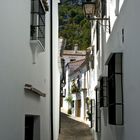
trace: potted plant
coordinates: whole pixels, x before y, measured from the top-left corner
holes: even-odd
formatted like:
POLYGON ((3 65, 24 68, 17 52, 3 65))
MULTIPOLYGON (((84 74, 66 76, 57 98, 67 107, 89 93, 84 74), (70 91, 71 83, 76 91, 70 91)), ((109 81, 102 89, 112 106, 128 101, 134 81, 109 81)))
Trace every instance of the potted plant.
POLYGON ((78 87, 75 83, 75 80, 72 81, 71 89, 71 93, 78 93, 80 91, 78 87))
POLYGON ((87 117, 89 120, 90 122, 92 119, 92 115, 88 110, 87 113, 88 117, 87 117))
POLYGON ((68 101, 69 108, 67 113, 70 114, 72 114, 72 107, 71 106, 73 99, 71 95, 69 95, 66 99, 67 103, 68 101))

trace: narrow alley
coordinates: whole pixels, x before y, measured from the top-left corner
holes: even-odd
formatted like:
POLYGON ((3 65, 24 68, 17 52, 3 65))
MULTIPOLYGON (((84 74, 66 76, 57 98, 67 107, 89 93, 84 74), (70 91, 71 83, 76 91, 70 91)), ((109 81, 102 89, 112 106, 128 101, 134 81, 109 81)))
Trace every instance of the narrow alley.
POLYGON ((88 125, 81 121, 80 120, 79 118, 76 118, 66 114, 63 112, 61 112, 61 128, 59 138, 59 140, 93 140, 92 135, 90 129, 88 125))

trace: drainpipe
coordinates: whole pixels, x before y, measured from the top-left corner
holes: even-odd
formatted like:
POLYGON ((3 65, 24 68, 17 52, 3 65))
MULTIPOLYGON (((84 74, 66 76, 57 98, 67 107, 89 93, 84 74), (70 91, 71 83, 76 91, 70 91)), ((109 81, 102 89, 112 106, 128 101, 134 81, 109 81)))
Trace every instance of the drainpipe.
POLYGON ((53 134, 54 133, 53 130, 53 11, 52 13, 53 9, 53 0, 50 0, 50 62, 51 60, 50 65, 50 99, 51 97, 50 101, 51 99, 50 103, 50 107, 51 121, 51 140, 53 140, 54 139, 53 134))

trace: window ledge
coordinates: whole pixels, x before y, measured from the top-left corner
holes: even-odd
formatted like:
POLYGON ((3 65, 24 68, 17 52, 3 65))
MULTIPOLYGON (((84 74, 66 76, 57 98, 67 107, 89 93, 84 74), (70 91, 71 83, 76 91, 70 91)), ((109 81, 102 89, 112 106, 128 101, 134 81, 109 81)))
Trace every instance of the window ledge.
POLYGON ((41 42, 38 40, 30 40, 30 44, 32 48, 33 48, 33 47, 37 49, 41 52, 45 51, 45 49, 41 42))
POLYGON ((36 64, 36 60, 37 56, 38 53, 46 51, 45 50, 45 49, 41 42, 38 40, 30 40, 30 44, 32 52, 33 62, 33 64, 36 64))
POLYGON ((28 92, 35 94, 39 96, 46 97, 46 94, 41 92, 41 91, 35 88, 31 85, 29 84, 25 84, 24 87, 25 92, 26 91, 30 91, 28 92))

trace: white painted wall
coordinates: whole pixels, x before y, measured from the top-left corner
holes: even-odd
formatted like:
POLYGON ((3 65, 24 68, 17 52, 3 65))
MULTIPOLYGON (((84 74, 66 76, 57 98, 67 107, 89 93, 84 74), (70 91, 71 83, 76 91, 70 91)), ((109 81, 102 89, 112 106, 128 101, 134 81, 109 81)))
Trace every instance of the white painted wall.
POLYGON ((70 90, 70 86, 71 80, 75 78, 76 76, 77 78, 77 73, 76 73, 71 76, 69 76, 69 72, 70 72, 69 68, 67 64, 69 63, 71 59, 75 59, 76 61, 79 60, 86 58, 85 57, 85 56, 71 55, 65 55, 64 53, 63 58, 65 61, 66 75, 66 83, 64 88, 63 89, 63 93, 66 88, 66 95, 63 99, 63 108, 66 112, 67 111, 69 106, 68 105, 68 101, 67 103, 66 99, 68 96, 70 91, 68 90, 70 90))
MULTIPOLYGON (((0 86, 1 91, 0 98, 0 113, 1 111, 0 120, 0 134, 1 140, 24 140, 24 120, 25 114, 40 115, 40 136, 41 134, 40 140, 50 140, 50 90, 50 47, 49 49, 50 44, 49 29, 50 31, 49 18, 49 11, 46 15, 46 51, 38 54, 37 59, 37 63, 32 65, 32 53, 30 47, 30 0, 13 0, 11 1, 1 1, 0 8, 0 20, 1 18, 0 28, 0 86), (46 97, 41 97, 24 93, 24 86, 25 82, 31 84, 38 89, 46 93, 46 97)), ((57 127, 57 122, 53 124, 57 127)))
POLYGON ((80 116, 84 121, 85 113, 85 106, 84 93, 82 90, 80 94, 81 94, 81 110, 80 114, 81 112, 80 116))
POLYGON ((69 83, 70 85, 69 80, 69 71, 67 67, 66 70, 66 83, 64 88, 63 91, 63 93, 66 88, 66 95, 64 99, 63 97, 63 108, 66 110, 68 110, 68 102, 66 100, 67 96, 68 98, 69 90, 69 83))
MULTIPOLYGON (((121 0, 120 2, 121 6, 119 5, 120 10, 118 16, 116 17, 113 13, 110 18, 111 18, 112 31, 105 47, 105 61, 107 61, 109 57, 112 52, 123 52, 123 85, 124 107, 124 125, 122 126, 109 125, 108 122, 108 109, 101 110, 102 117, 101 122, 102 120, 101 135, 101 140, 130 140, 132 139, 139 140, 139 128, 140 124, 139 122, 140 114, 140 110, 138 109, 140 96, 139 93, 140 89, 139 88, 140 78, 139 74, 140 68, 139 56, 140 48, 139 46, 140 42, 139 36, 140 30, 139 26, 140 24, 139 14, 140 10, 139 9, 140 1, 136 0, 133 1, 129 0, 124 0, 124 4, 121 0), (124 29, 124 44, 122 41, 122 29, 124 29)), ((116 10, 114 5, 114 9, 112 5, 111 9, 112 11, 116 10)))

